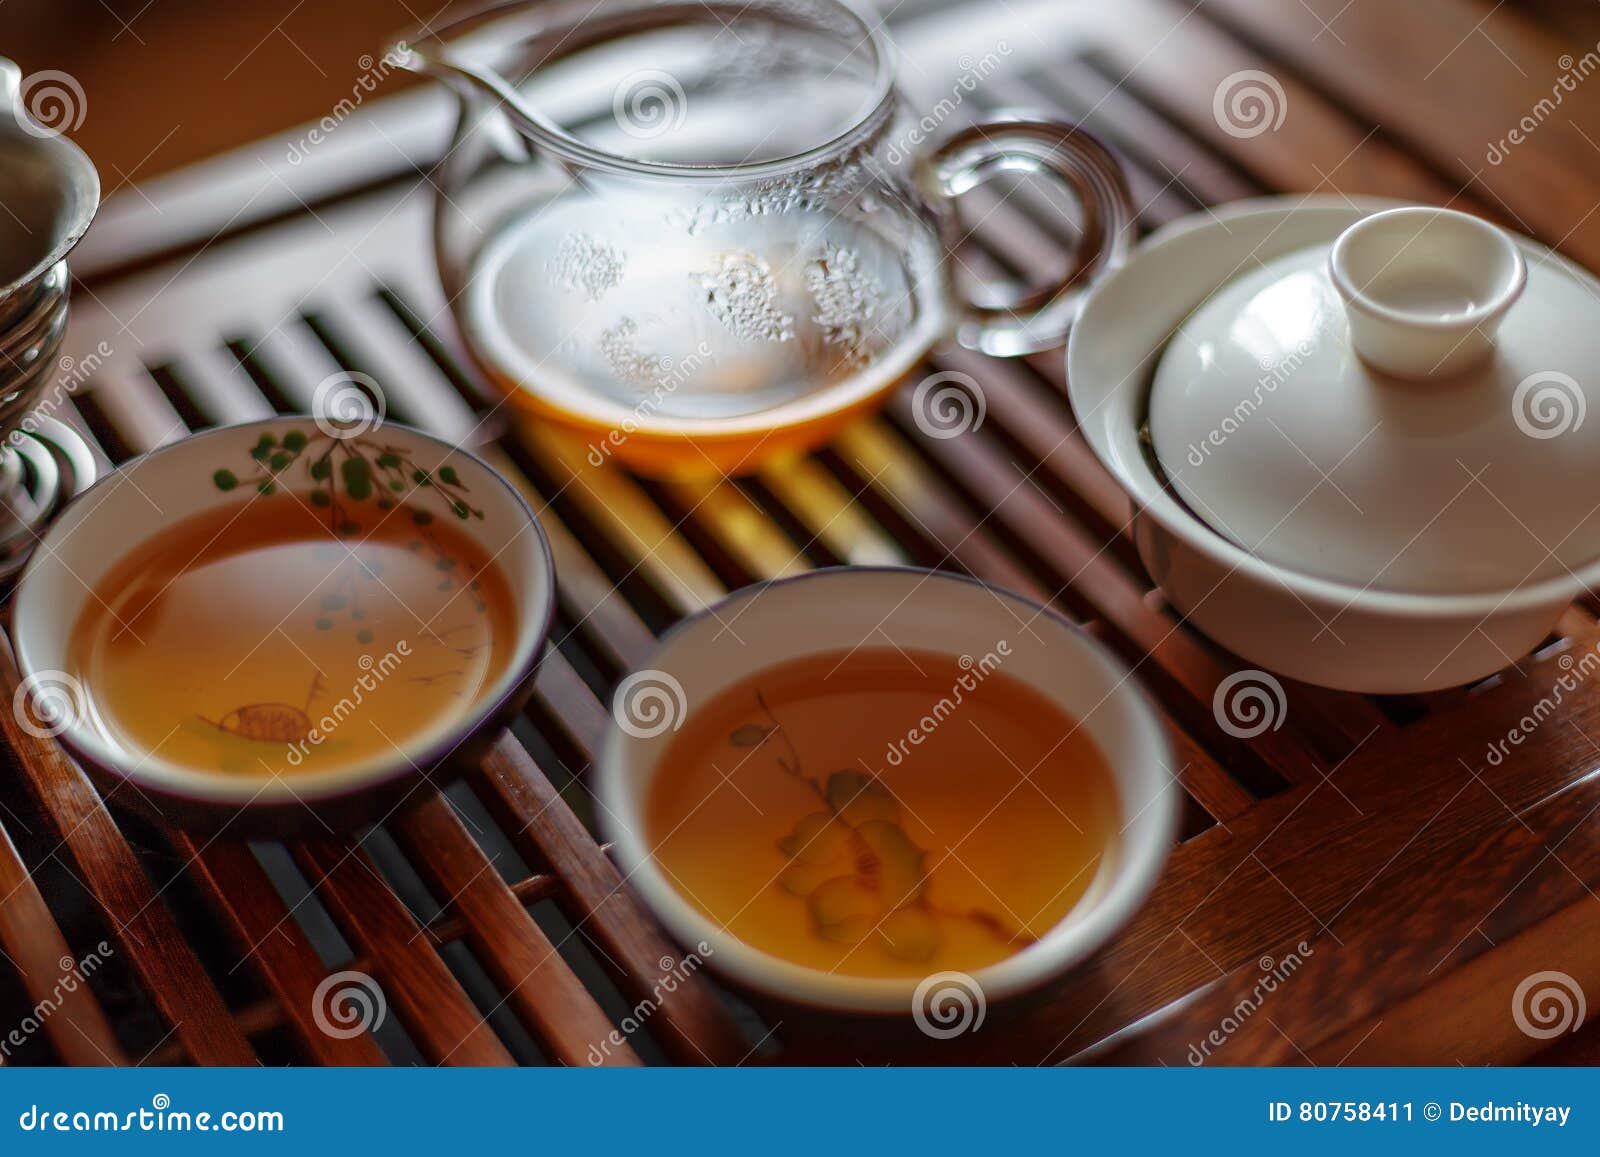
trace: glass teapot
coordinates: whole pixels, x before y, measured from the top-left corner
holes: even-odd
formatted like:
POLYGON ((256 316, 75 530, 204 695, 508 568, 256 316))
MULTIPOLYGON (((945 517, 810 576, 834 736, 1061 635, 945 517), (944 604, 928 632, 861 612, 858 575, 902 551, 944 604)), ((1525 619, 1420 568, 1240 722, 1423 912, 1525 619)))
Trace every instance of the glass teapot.
POLYGON ((1060 344, 1090 278, 1125 255, 1133 219, 1124 179, 1104 146, 1072 125, 1021 113, 957 129, 924 149, 927 130, 896 89, 889 49, 872 22, 834 0, 536 0, 478 10, 391 48, 396 64, 439 78, 460 95, 460 118, 448 153, 437 170, 435 244, 442 283, 471 355, 512 402, 584 436, 591 463, 616 458, 648 472, 750 470, 775 449, 815 444, 906 377, 933 344, 948 337, 991 354, 1014 355, 1060 344), (983 285, 959 291, 951 274, 957 198, 1003 172, 1044 174, 1062 183, 1081 203, 1080 251, 1066 276, 1043 286, 983 285))

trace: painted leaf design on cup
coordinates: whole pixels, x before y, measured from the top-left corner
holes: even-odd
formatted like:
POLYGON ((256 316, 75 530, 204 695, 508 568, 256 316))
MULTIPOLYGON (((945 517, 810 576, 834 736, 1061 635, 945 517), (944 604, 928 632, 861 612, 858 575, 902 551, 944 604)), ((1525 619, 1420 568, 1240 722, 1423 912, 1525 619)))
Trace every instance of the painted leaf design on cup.
POLYGON ((275 743, 294 743, 307 739, 314 727, 308 712, 324 688, 321 672, 314 670, 302 706, 279 702, 266 702, 250 704, 231 710, 214 720, 199 715, 201 721, 223 732, 251 741, 275 743))
MULTIPOLYGON (((321 514, 332 538, 353 539, 370 532, 373 511, 381 518, 391 511, 408 514, 416 534, 407 547, 433 556, 440 592, 466 585, 470 604, 479 615, 488 612, 478 576, 466 574, 434 530, 435 513, 424 502, 461 521, 486 519, 485 511, 471 503, 471 490, 454 465, 442 464, 430 469, 418 465, 404 444, 379 440, 370 433, 335 435, 320 428, 260 432, 246 452, 254 467, 242 474, 220 467, 210 477, 215 488, 226 493, 246 485, 263 497, 288 490, 321 514)), ((373 642, 374 632, 363 623, 362 587, 380 584, 381 563, 357 558, 354 549, 345 549, 349 559, 321 597, 311 622, 317 631, 333 630, 339 617, 348 620, 361 644, 373 642)), ((237 722, 244 729, 287 728, 246 718, 237 722)), ((425 636, 439 642, 439 631, 424 631, 425 636)), ((248 730, 234 731, 249 738, 248 730)))
POLYGON ((743 748, 752 748, 760 746, 768 737, 772 733, 771 729, 755 724, 744 724, 734 730, 729 737, 730 742, 733 746, 743 748))
POLYGON ((326 515, 330 531, 345 538, 361 533, 360 507, 370 502, 381 512, 399 506, 409 510, 416 525, 423 528, 433 521, 434 513, 416 504, 429 495, 457 520, 485 519, 484 511, 470 503, 470 491, 453 466, 442 465, 430 470, 417 465, 404 444, 391 444, 366 435, 334 436, 320 430, 289 429, 280 436, 271 431, 261 431, 247 451, 252 466, 242 474, 230 468, 218 468, 210 475, 214 487, 225 492, 247 485, 260 495, 272 495, 303 475, 296 488, 312 484, 303 498, 326 515))
POLYGON ((311 722, 304 711, 290 704, 270 702, 247 705, 229 712, 215 723, 219 729, 254 741, 290 743, 305 739, 311 730, 311 722))

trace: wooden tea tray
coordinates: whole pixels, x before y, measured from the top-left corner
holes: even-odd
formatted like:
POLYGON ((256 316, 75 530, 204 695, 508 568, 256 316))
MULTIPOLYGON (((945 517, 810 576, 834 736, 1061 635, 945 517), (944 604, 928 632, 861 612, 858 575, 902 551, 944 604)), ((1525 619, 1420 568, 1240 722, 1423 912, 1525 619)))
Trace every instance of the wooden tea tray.
MULTIPOLYGON (((919 435, 905 394, 821 452, 718 484, 660 483, 582 467, 580 453, 501 411, 471 439, 532 495, 554 546, 562 610, 533 704, 488 760, 441 793, 428 788, 364 839, 248 845, 155 827, 98 794, 51 742, 32 739, 0 711, 8 755, 0 800, 0 1038, 46 999, 61 1006, 3 1055, 6 1062, 421 1063, 1061 1062, 1074 1059, 1183 1064, 1215 1028, 1212 1062, 1367 1063, 1594 1059, 1588 1031, 1540 1040, 1518 1028, 1512 993, 1530 973, 1565 972, 1600 1009, 1600 686, 1578 688, 1552 714, 1537 706, 1571 664, 1600 644, 1594 601, 1574 605, 1542 651, 1474 689, 1383 701, 1291 685, 1282 727, 1242 742, 1218 727, 1212 694, 1240 663, 1182 625, 1142 574, 1127 533, 1128 503, 1087 451, 1064 400, 1060 352, 1007 363, 948 350, 930 364, 977 378, 988 404, 982 429, 947 441, 919 435), (1053 602, 1123 654, 1162 706, 1181 757, 1187 822, 1158 891, 1131 926, 1084 970, 951 1040, 740 1000, 702 970, 667 996, 658 983, 681 956, 628 891, 592 832, 585 769, 606 724, 610 688, 674 619, 750 580, 836 563, 909 563, 961 570, 1053 602), (318 985, 345 970, 375 977, 388 1012, 377 1032, 345 1036, 319 1027, 318 985), (60 995, 61 963, 107 947, 87 986, 60 995), (1487 746, 1539 711, 1549 714, 1496 766, 1487 746), (1294 974, 1241 1017, 1240 1001, 1293 954, 1294 974), (639 1021, 625 1044, 603 1044, 624 1016, 639 1021)), ((1541 25, 1515 8, 1465 0, 1213 0, 1197 12, 1171 0, 1081 4, 900 5, 891 22, 910 89, 930 107, 989 53, 1003 66, 966 94, 957 116, 983 105, 1045 104, 1082 119, 1123 154, 1147 228, 1217 202, 1281 191, 1362 192, 1454 204, 1520 227, 1592 266, 1600 263, 1600 87, 1580 88, 1499 166, 1482 159, 1593 39, 1541 25), (1219 82, 1247 68, 1269 72, 1288 102, 1283 125, 1251 137, 1228 132, 1212 113, 1219 82)), ((313 385, 341 367, 372 374, 386 390, 390 417, 460 439, 486 406, 453 335, 431 264, 427 164, 441 152, 451 108, 437 91, 374 100, 291 167, 285 137, 112 196, 83 249, 68 352, 88 381, 60 409, 114 462, 207 425, 307 407, 313 385)), ((1059 259, 1066 218, 1038 191, 971 205, 977 231, 961 258, 973 272, 1026 274, 1059 259)))

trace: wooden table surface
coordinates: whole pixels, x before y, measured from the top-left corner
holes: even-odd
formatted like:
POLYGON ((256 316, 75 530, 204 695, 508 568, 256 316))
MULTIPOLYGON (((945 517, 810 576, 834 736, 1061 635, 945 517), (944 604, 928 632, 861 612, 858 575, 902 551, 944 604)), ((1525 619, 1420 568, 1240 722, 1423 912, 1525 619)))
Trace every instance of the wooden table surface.
MULTIPOLYGON (((1596 600, 1579 600, 1541 651, 1476 687, 1426 696, 1371 698, 1291 685, 1280 727, 1243 741, 1218 724, 1212 696, 1242 664, 1181 623, 1138 566, 1124 497, 1088 452, 1065 401, 1059 350, 1009 363, 941 348, 928 367, 969 373, 983 385, 987 422, 959 439, 925 438, 904 393, 823 450, 740 478, 666 483, 592 467, 548 430, 497 418, 473 440, 530 494, 553 541, 562 608, 532 706, 490 758, 442 791, 427 790, 368 834, 288 845, 199 838, 139 820, 94 791, 71 761, 0 714, 10 754, 0 819, 0 1033, 58 986, 61 968, 106 944, 104 963, 9 1061, 261 1063, 584 1063, 630 1011, 640 1024, 602 1058, 611 1063, 1105 1062, 1206 1063, 1463 1063, 1594 1059, 1582 1016, 1556 1037, 1525 1031, 1527 978, 1549 973, 1600 1006, 1600 692, 1581 688, 1497 765, 1484 758, 1600 640, 1596 600), (1159 702, 1183 762, 1185 829, 1156 894, 1128 928, 1089 964, 1037 996, 991 1009, 979 1030, 931 1041, 900 1020, 839 1022, 731 995, 705 972, 638 1016, 679 953, 632 896, 590 831, 586 767, 606 724, 610 689, 671 622, 745 582, 839 562, 945 566, 1051 601, 1121 653, 1159 702), (387 1011, 369 1034, 329 1034, 321 1006, 335 973, 368 982, 387 1011)), ((908 5, 890 21, 914 99, 937 100, 971 55, 1005 42, 1005 67, 971 94, 975 106, 1038 105, 1078 118, 1120 152, 1147 229, 1213 204, 1272 193, 1380 194, 1482 213, 1600 268, 1600 78, 1600 47, 1515 8, 1467 0, 1131 1, 1101 4, 908 5), (1248 133, 1216 113, 1218 93, 1245 71, 1269 76, 1284 112, 1278 128, 1248 133)), ((298 165, 286 162, 286 136, 114 195, 82 248, 68 355, 95 368, 63 409, 112 462, 213 424, 298 408, 328 373, 358 369, 382 382, 393 418, 463 438, 491 406, 458 346, 431 264, 427 164, 442 149, 451 110, 430 90, 370 101, 298 165)), ((982 223, 960 257, 972 270, 1029 276, 1061 250, 1067 229, 1050 199, 1024 193, 978 206, 982 223)))

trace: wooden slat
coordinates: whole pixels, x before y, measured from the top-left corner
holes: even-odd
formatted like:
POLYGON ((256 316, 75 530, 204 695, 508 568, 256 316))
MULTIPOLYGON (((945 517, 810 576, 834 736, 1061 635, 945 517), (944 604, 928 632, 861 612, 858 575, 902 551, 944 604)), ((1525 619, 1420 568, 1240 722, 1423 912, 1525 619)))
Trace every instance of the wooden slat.
POLYGON ((0 824, 0 950, 17 971, 34 1006, 49 1003, 54 1010, 41 1021, 57 1053, 66 1063, 78 1065, 118 1065, 126 1063, 126 1057, 97 1001, 86 983, 74 984, 69 991, 61 982, 79 966, 79 958, 72 952, 4 826, 0 824))
POLYGON ((265 374, 280 386, 285 399, 302 412, 310 412, 316 385, 337 368, 300 327, 286 324, 284 319, 274 318, 271 327, 250 334, 244 338, 244 354, 265 374))
POLYGON ((384 1054, 366 1031, 350 1037, 328 1035, 315 1023, 316 990, 327 974, 316 952, 247 845, 226 840, 203 842, 180 832, 172 832, 174 846, 189 859, 189 869, 212 900, 240 953, 239 964, 248 964, 272 994, 279 1014, 292 1026, 301 1045, 320 1063, 342 1065, 379 1065, 385 1063, 384 1054))
POLYGON ((1563 36, 1536 23, 1512 6, 1471 0, 1413 0, 1405 4, 1334 0, 1284 4, 1269 0, 1208 0, 1201 11, 1309 76, 1362 116, 1378 124, 1455 181, 1467 183, 1519 226, 1592 266, 1600 266, 1600 218, 1592 212, 1600 193, 1600 93, 1572 71, 1575 60, 1595 51, 1594 40, 1563 36), (1525 117, 1533 118, 1534 131, 1518 128, 1525 117), (1508 140, 1514 128, 1523 136, 1518 142, 1508 140), (1491 145, 1504 159, 1491 160, 1491 145), (1557 87, 1564 74, 1571 83, 1557 87))
POLYGON ((942 351, 936 361, 940 368, 965 373, 977 381, 985 394, 986 419, 1003 428, 1039 465, 1036 473, 1055 479, 1074 496, 1077 508, 1097 521, 1096 529, 1115 543, 1123 560, 1137 563, 1132 548, 1131 525, 1132 508, 1126 494, 1094 456, 1085 439, 1076 427, 1042 401, 1036 388, 1029 384, 1027 369, 1015 363, 1001 362, 956 349, 942 351))
POLYGON ((312 841, 296 846, 295 853, 320 896, 350 942, 373 962, 391 1006, 402 1018, 408 1032, 431 1063, 457 1065, 511 1065, 511 1057, 399 899, 390 890, 359 847, 327 841, 312 841))
POLYGON ((473 839, 445 798, 437 795, 394 819, 390 829, 431 887, 464 921, 469 942, 512 1009, 557 1062, 569 1065, 600 1063, 608 1065, 638 1065, 638 1056, 628 1044, 611 1044, 612 1024, 473 839))
MULTIPOLYGON (((104 911, 119 948, 180 1043, 197 1064, 255 1064, 255 1054, 234 1023, 224 1003, 93 786, 53 741, 39 740, 23 730, 11 710, 0 712, 0 736, 15 753, 88 891, 104 911)), ((22 680, 7 647, 0 649, 0 694, 11 703, 22 680)), ((121 790, 138 792, 131 784, 121 790)))
MULTIPOLYGON (((1495 930, 1481 927, 1515 894, 1549 893, 1538 906, 1549 911, 1581 901, 1583 927, 1591 931, 1600 926, 1589 889, 1600 880, 1600 858, 1593 840, 1580 838, 1563 847, 1564 836, 1589 822, 1600 801, 1600 783, 1588 779, 1521 817, 1521 822, 1499 824, 1488 838, 1456 835, 1445 852, 1429 856, 1429 868, 1445 872, 1457 882, 1455 889, 1438 889, 1428 872, 1407 871, 1405 865, 1386 866, 1357 900, 1368 909, 1340 920, 1346 931, 1338 940, 1307 934, 1314 947, 1291 980, 1296 999, 1275 1002, 1263 1017, 1247 1019, 1218 1052, 1224 1063, 1293 1064, 1354 1020, 1367 1022, 1438 977, 1441 965, 1453 957, 1457 967, 1496 944, 1495 930)), ((1162 1027, 1151 1026, 1119 1054, 1124 1058, 1172 1063, 1194 1038, 1197 1026, 1218 1022, 1259 984, 1261 968, 1247 964, 1205 990, 1162 1027)), ((1591 952, 1554 959, 1547 941, 1537 969, 1566 966, 1600 976, 1591 952)), ((1434 1010, 1465 1018, 1492 997, 1480 990, 1467 1005, 1430 1003, 1434 1010)), ((1511 1020, 1511 1004, 1499 990, 1491 1001, 1500 1020, 1511 1020)), ((1522 1055, 1531 1055, 1538 1043, 1524 1035, 1522 1055)), ((1430 1063, 1449 1063, 1462 1058, 1433 1055, 1430 1063)), ((1452 829, 1447 815, 1439 824, 1447 832, 1452 829)))
POLYGON ((540 520, 551 545, 563 601, 570 609, 579 628, 599 641, 614 664, 640 653, 651 644, 653 637, 638 615, 582 549, 573 535, 551 512, 540 513, 540 520))
POLYGON ((649 575, 654 585, 676 606, 680 614, 688 614, 718 597, 720 585, 708 566, 693 552, 633 481, 612 465, 595 468, 584 461, 580 448, 566 438, 543 427, 525 424, 520 428, 529 441, 559 474, 558 484, 584 511, 588 519, 624 551, 631 565, 649 575))
POLYGON ((720 546, 732 555, 746 572, 774 577, 801 573, 809 568, 803 553, 755 505, 742 491, 724 480, 709 478, 669 480, 663 484, 685 509, 694 511, 697 519, 713 527, 720 546))
POLYGON ((549 648, 540 662, 535 685, 538 694, 552 709, 552 714, 573 744, 589 751, 596 750, 609 722, 609 714, 606 706, 598 701, 593 692, 558 651, 549 648))
MULTIPOLYGON (((1198 204, 1218 204, 1262 194, 1264 188, 1245 177, 1168 121, 1082 60, 1069 60, 1058 66, 1047 67, 1030 76, 1028 85, 1048 98, 1055 97, 1096 132, 1133 157, 1134 162, 1150 166, 1162 180, 1183 191, 1198 204)), ((1135 198, 1144 213, 1160 212, 1163 207, 1144 197, 1135 198)))
POLYGON ((1115 19, 1106 21, 1100 31, 1119 83, 1137 95, 1148 98, 1195 137, 1272 189, 1379 194, 1426 202, 1467 205, 1446 182, 1424 170, 1371 127, 1332 106, 1296 76, 1244 48, 1183 6, 1166 0, 1124 0, 1115 19), (1288 108, 1281 128, 1246 137, 1230 131, 1213 115, 1213 100, 1219 87, 1230 75, 1247 70, 1269 71, 1282 86, 1288 108))
POLYGON ((498 419, 485 420, 473 412, 454 392, 435 388, 437 373, 424 352, 408 336, 393 313, 369 293, 354 291, 341 295, 336 321, 338 338, 350 348, 359 369, 371 375, 387 396, 419 425, 452 443, 474 448, 497 430, 498 419))
POLYGON ((995 539, 988 528, 975 521, 958 500, 918 459, 897 433, 878 418, 851 426, 842 433, 834 448, 852 470, 904 518, 914 533, 926 537, 938 549, 936 556, 922 560, 928 565, 943 567, 953 564, 972 574, 983 574, 992 581, 1043 602, 1051 597, 995 539))
POLYGON ((486 462, 512 482, 527 499, 549 542, 558 580, 558 595, 585 638, 594 640, 612 666, 622 666, 626 655, 637 654, 650 645, 654 637, 620 591, 593 560, 544 495, 540 494, 504 449, 494 443, 479 449, 486 462))
POLYGON ((853 503, 850 495, 811 458, 787 456, 765 465, 759 474, 761 481, 802 523, 815 541, 823 543, 836 558, 849 565, 903 565, 907 560, 906 552, 853 503))
POLYGON ((146 375, 115 376, 107 374, 97 377, 92 390, 86 391, 85 398, 114 429, 122 447, 102 446, 111 460, 120 461, 133 453, 143 452, 181 437, 187 432, 180 418, 146 375))
POLYGON ((215 344, 210 334, 204 343, 185 350, 172 360, 174 367, 192 383, 204 383, 204 397, 214 402, 210 414, 213 424, 219 425, 254 420, 273 416, 273 407, 243 372, 235 358, 224 349, 215 344))
POLYGON ((1600 906, 1581 901, 1564 908, 1542 923, 1487 950, 1400 1002, 1386 1006, 1379 1018, 1367 1024, 1357 1023, 1307 1050, 1318 1064, 1427 1064, 1443 1058, 1466 1066, 1517 1063, 1545 1066, 1596 1065, 1600 1060, 1594 1048, 1598 1024, 1591 1005, 1587 1022, 1554 1041, 1537 1040, 1524 1033, 1510 1013, 1518 986, 1534 973, 1556 970, 1566 973, 1586 993, 1600 988, 1600 964, 1586 948, 1600 936, 1600 906))
POLYGON ((659 999, 661 1005, 649 1022, 650 1030, 681 1063, 736 1064, 749 1049, 700 972, 665 996, 653 984, 662 971, 661 960, 677 958, 677 952, 638 905, 617 872, 523 748, 509 737, 503 737, 483 765, 480 781, 485 788, 485 800, 530 862, 557 865, 568 887, 560 900, 578 930, 624 971, 619 981, 630 1000, 659 999))

